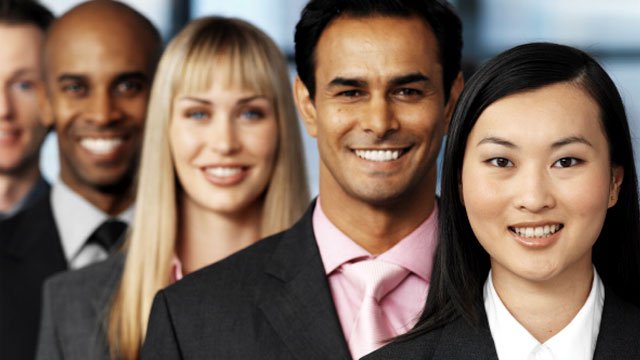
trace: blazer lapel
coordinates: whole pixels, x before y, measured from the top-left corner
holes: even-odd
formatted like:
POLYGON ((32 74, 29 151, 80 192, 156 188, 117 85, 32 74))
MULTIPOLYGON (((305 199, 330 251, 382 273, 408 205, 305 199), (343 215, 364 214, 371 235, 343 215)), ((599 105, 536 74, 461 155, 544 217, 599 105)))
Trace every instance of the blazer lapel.
POLYGON ((598 360, 633 359, 640 358, 640 339, 638 335, 640 332, 640 309, 639 309, 620 298, 608 288, 605 288, 605 300, 601 320, 600 327, 593 359, 598 360))
POLYGON ((258 304, 275 330, 292 353, 301 359, 351 359, 336 312, 322 262, 312 229, 312 215, 315 204, 315 200, 300 221, 289 230, 284 233, 281 241, 274 251, 265 268, 265 277, 257 290, 258 304))

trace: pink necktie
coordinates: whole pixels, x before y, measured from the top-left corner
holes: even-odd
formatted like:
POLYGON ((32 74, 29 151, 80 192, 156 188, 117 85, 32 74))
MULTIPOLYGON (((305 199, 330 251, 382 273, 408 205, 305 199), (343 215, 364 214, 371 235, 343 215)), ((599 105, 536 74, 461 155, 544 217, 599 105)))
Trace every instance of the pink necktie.
POLYGON ((379 302, 405 278, 409 271, 397 265, 373 259, 374 260, 365 260, 351 264, 346 264, 342 266, 343 273, 350 283, 357 288, 364 294, 361 306, 351 331, 349 341, 349 347, 353 358, 357 359, 379 348, 390 338, 397 335, 380 307, 379 302))

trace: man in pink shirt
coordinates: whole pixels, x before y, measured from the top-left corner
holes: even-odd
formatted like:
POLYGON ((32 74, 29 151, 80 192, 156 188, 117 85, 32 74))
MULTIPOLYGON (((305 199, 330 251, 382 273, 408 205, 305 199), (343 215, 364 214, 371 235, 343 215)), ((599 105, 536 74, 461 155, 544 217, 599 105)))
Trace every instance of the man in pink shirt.
POLYGON ((295 31, 297 76, 294 89, 297 104, 308 133, 317 139, 320 157, 320 195, 300 221, 289 230, 266 239, 163 290, 155 297, 142 359, 256 358, 338 359, 359 358, 412 327, 418 319, 428 291, 433 251, 436 244, 437 206, 435 192, 437 179, 436 160, 444 133, 463 84, 460 65, 462 43, 460 19, 445 2, 430 0, 311 0, 304 10, 295 31))

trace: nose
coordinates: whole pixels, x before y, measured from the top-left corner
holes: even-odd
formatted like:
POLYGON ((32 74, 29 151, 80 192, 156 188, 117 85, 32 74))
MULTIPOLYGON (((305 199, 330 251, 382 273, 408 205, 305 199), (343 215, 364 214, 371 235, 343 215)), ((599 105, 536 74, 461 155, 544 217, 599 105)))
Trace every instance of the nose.
POLYGON ((0 120, 6 120, 11 118, 13 114, 13 107, 10 94, 6 87, 0 87, 0 120))
POLYGON ((119 120, 122 116, 122 112, 118 109, 116 100, 112 98, 112 94, 108 91, 102 91, 98 90, 91 94, 87 100, 87 104, 86 113, 90 120, 96 123, 96 124, 105 125, 111 122, 119 120))
POLYGON ((398 122, 392 107, 389 103, 385 96, 373 96, 371 100, 368 104, 367 112, 362 116, 361 125, 365 131, 374 134, 377 138, 381 139, 398 130, 399 128, 399 122, 398 122))
POLYGON ((241 146, 238 136, 238 130, 232 118, 224 116, 214 117, 212 125, 210 129, 207 133, 209 148, 214 152, 225 156, 234 154, 240 150, 241 146))
POLYGON ((523 169, 517 181, 515 181, 517 194, 515 202, 515 206, 519 209, 534 213, 540 212, 546 209, 552 208, 556 205, 553 193, 553 186, 547 172, 543 170, 534 168, 531 165, 530 169, 523 169))

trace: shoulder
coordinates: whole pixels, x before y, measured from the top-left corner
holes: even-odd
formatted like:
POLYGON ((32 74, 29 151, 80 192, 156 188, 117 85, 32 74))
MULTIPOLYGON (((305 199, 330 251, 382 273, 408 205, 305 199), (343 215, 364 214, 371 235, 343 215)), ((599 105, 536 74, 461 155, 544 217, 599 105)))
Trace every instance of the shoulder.
POLYGON ((121 253, 117 253, 105 260, 80 269, 67 271, 56 274, 47 279, 44 284, 45 296, 51 296, 62 299, 81 299, 87 297, 93 297, 100 296, 105 290, 110 291, 115 288, 122 273, 125 255, 121 253))
POLYGON ((369 360, 396 359, 426 359, 449 360, 498 360, 497 355, 491 334, 486 324, 473 325, 461 316, 457 316, 454 320, 442 327, 429 331, 420 333, 407 339, 398 340, 380 349, 364 359, 369 360))
POLYGON ((187 298, 191 295, 200 297, 207 294, 214 295, 221 293, 234 292, 252 284, 256 281, 256 277, 263 273, 264 268, 270 257, 282 239, 283 233, 279 233, 259 241, 252 245, 220 261, 192 273, 164 290, 165 294, 169 299, 173 297, 187 298))
POLYGON ((640 308, 629 302, 621 298, 610 289, 606 287, 605 292, 605 299, 594 358, 598 358, 596 354, 601 355, 605 353, 609 355, 617 354, 621 358, 640 358, 640 324, 640 308))

